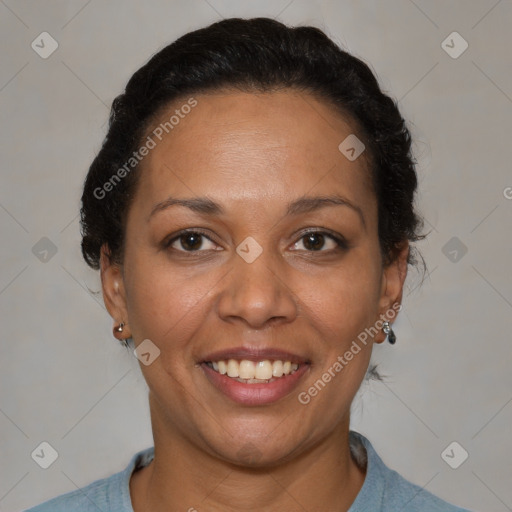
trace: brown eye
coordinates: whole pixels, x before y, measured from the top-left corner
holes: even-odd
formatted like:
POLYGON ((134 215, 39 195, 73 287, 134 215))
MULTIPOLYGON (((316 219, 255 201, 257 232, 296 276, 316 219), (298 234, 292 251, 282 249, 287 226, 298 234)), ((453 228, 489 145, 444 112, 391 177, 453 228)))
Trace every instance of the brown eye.
POLYGON ((317 233, 309 233, 303 237, 305 249, 315 251, 319 250, 323 247, 325 243, 325 238, 323 234, 317 233))
POLYGON ((187 233, 180 236, 179 241, 182 247, 186 250, 196 250, 200 249, 203 243, 202 235, 197 233, 187 233))
POLYGON ((216 250, 217 248, 216 244, 205 235, 199 232, 191 231, 183 232, 175 237, 166 244, 165 246, 181 252, 195 252, 209 250, 216 250))
POLYGON ((338 238, 326 232, 316 231, 312 231, 302 235, 300 239, 292 246, 292 250, 298 250, 310 252, 323 252, 334 251, 337 249, 347 248, 345 242, 340 238, 338 238))

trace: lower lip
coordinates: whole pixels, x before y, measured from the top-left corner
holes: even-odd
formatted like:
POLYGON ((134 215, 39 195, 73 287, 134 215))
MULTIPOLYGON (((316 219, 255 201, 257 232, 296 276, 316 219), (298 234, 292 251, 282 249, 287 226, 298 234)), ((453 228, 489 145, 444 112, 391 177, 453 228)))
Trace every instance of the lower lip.
POLYGON ((202 363, 201 366, 206 376, 211 383, 233 401, 245 405, 263 405, 273 403, 291 393, 298 385, 300 380, 309 369, 310 364, 301 364, 297 370, 293 373, 276 379, 270 383, 258 384, 253 384, 243 383, 227 376, 221 374, 209 367, 206 363, 202 363))

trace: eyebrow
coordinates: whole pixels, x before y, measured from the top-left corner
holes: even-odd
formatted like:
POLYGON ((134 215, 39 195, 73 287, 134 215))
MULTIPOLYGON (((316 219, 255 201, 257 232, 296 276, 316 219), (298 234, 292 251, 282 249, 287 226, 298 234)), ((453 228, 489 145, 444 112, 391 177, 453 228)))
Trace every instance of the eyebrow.
MULTIPOLYGON (((287 205, 286 215, 297 215, 310 212, 330 206, 342 206, 349 207, 358 214, 363 225, 366 230, 366 224, 363 212, 360 207, 354 204, 345 197, 337 195, 331 195, 327 196, 317 196, 311 197, 303 196, 287 205)), ((187 208, 195 212, 210 215, 220 215, 225 212, 221 205, 206 197, 178 199, 173 197, 168 198, 156 204, 149 215, 148 220, 158 212, 165 210, 173 206, 179 206, 187 208)))
POLYGON ((363 212, 361 208, 353 203, 348 199, 339 195, 331 195, 327 196, 320 196, 310 197, 304 196, 289 204, 287 208, 287 215, 295 215, 309 212, 330 206, 342 206, 349 207, 358 214, 363 225, 366 230, 366 224, 363 212))
POLYGON ((156 204, 153 208, 148 218, 149 219, 158 212, 162 211, 176 205, 188 208, 193 211, 200 213, 211 215, 219 215, 224 212, 223 208, 217 203, 206 197, 180 199, 172 197, 168 197, 168 198, 156 204))

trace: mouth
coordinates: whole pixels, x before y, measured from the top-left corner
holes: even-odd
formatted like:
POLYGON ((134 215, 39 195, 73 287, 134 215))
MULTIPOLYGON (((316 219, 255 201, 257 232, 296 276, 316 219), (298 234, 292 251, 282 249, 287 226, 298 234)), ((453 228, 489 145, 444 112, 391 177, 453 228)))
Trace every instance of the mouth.
POLYGON ((300 365, 287 360, 277 360, 271 361, 267 359, 254 362, 247 359, 240 360, 228 359, 229 360, 210 361, 204 362, 208 367, 221 375, 225 375, 239 382, 247 384, 260 384, 273 382, 277 379, 283 378, 284 376, 293 374, 298 370, 300 365))
POLYGON ((276 401, 290 394, 310 368, 310 362, 305 358, 285 352, 273 350, 254 350, 242 348, 236 350, 226 351, 208 355, 200 365, 205 375, 211 384, 234 402, 245 405, 265 405, 276 401))

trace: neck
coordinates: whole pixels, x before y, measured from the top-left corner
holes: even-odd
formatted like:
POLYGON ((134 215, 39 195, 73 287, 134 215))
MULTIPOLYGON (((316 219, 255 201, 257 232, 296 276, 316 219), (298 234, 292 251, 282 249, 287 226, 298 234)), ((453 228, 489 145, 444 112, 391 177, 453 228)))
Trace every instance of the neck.
POLYGON ((349 419, 320 443, 290 460, 265 468, 243 468, 209 455, 176 433, 169 434, 169 425, 155 417, 152 412, 152 421, 155 446, 155 457, 152 463, 132 476, 130 487, 134 512, 157 512, 167 510, 226 512, 257 510, 267 512, 317 510, 320 503, 323 510, 348 511, 363 484, 366 473, 352 460, 349 444, 349 419))

